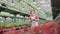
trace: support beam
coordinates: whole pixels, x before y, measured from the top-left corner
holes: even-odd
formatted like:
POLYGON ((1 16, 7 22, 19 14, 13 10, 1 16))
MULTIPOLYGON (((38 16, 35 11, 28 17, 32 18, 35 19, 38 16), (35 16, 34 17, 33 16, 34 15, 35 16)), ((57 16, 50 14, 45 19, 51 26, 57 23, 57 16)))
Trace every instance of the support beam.
POLYGON ((14 22, 16 22, 16 14, 14 14, 14 22))
POLYGON ((60 0, 51 0, 52 11, 53 15, 53 19, 54 19, 58 16, 56 15, 59 15, 60 10, 59 12, 60 8, 59 10, 60 6, 60 0))
POLYGON ((58 16, 60 11, 59 10, 57 7, 56 9, 58 9, 58 10, 54 10, 54 8, 52 8, 53 19, 54 19, 58 16))
POLYGON ((4 24, 6 22, 6 18, 8 17, 4 17, 4 24))
POLYGON ((23 16, 24 18, 24 22, 25 20, 25 16, 23 16))

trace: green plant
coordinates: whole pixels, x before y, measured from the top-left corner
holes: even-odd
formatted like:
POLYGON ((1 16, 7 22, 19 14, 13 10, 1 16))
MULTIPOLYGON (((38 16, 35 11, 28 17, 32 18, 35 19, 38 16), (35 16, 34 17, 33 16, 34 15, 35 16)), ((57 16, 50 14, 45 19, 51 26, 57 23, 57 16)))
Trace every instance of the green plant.
POLYGON ((5 24, 6 28, 10 28, 11 25, 12 27, 12 25, 16 27, 27 25, 27 26, 31 24, 28 22, 14 22, 16 23, 11 22, 11 23, 0 23, 0 26, 3 26, 5 24))
POLYGON ((46 18, 46 16, 45 12, 39 10, 36 6, 31 3, 30 3, 26 0, 18 0, 18 3, 22 2, 26 4, 28 6, 34 9, 35 11, 36 9, 36 12, 40 15, 40 17, 46 18), (39 12, 37 12, 37 11, 38 11, 39 12))

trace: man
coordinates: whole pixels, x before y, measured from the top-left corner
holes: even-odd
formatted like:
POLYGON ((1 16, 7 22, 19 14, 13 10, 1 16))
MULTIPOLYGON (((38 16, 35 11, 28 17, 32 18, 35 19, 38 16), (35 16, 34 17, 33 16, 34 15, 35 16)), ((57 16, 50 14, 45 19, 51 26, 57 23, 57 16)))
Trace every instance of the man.
POLYGON ((38 26, 38 22, 39 18, 37 14, 36 14, 34 10, 32 10, 30 11, 29 22, 32 22, 31 27, 35 27, 38 26))

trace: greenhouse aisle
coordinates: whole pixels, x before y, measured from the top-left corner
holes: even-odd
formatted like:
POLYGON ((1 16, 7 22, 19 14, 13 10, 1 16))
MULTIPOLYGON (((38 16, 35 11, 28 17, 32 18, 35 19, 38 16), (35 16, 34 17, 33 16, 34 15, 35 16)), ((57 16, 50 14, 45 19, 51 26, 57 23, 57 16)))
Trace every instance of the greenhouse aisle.
POLYGON ((60 1, 60 0, 0 0, 0 34, 60 34, 60 3, 59 5, 60 1))

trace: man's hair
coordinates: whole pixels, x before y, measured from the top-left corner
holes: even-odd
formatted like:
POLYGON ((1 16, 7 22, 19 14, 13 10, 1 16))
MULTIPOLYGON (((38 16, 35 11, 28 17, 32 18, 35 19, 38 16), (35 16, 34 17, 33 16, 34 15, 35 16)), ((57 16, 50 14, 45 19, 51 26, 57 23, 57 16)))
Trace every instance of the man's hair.
POLYGON ((32 10, 34 12, 36 11, 32 9, 30 12, 31 15, 32 10))

